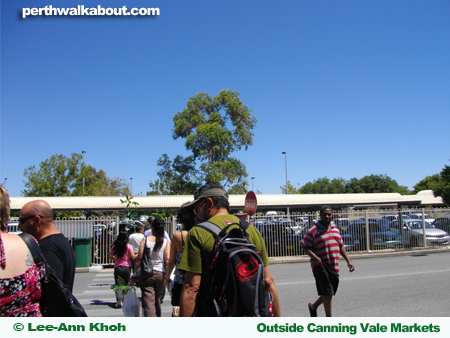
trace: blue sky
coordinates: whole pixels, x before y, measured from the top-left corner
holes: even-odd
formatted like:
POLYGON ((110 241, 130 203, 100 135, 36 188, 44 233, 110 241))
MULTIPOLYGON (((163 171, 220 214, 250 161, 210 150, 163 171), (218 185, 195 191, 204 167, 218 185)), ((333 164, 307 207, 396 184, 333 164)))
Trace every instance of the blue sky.
POLYGON ((449 160, 450 88, 450 1, 354 1, 190 0, 121 0, 56 0, 51 2, 19 0, 1 2, 1 183, 7 177, 6 186, 12 196, 20 196, 23 189, 23 170, 57 153, 69 156, 74 152, 86 151, 86 163, 103 170, 111 177, 133 178, 133 194, 147 193, 149 181, 157 178, 157 159, 165 152, 172 158, 179 154, 188 155, 183 140, 172 139, 173 116, 184 108, 189 97, 203 91, 215 96, 223 88, 236 90, 258 120, 252 148, 234 154, 245 163, 250 177, 254 177, 255 189, 265 194, 280 193, 280 186, 285 184, 285 159, 281 152, 287 151, 288 179, 296 187, 320 177, 348 179, 373 174, 386 174, 402 185, 411 187, 426 176, 438 173, 449 160), (22 7, 43 7, 50 4, 54 7, 70 7, 78 5, 112 7, 159 7, 159 17, 20 17, 22 7))

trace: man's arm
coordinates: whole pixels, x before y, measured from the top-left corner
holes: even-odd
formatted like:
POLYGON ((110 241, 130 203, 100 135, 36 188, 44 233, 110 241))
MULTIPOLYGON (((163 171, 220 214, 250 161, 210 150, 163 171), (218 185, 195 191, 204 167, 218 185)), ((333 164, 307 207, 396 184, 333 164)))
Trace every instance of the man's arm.
POLYGON ((197 297, 201 281, 201 274, 190 272, 186 272, 185 283, 183 287, 180 299, 180 317, 191 317, 195 315, 197 304, 197 297))
POLYGON ((354 266, 349 257, 344 245, 343 244, 340 248, 340 253, 347 262, 347 266, 348 266, 350 272, 353 272, 354 270, 354 266))
POLYGON ((264 266, 264 274, 265 290, 270 292, 272 294, 273 298, 273 304, 272 309, 274 318, 275 317, 281 317, 281 313, 280 308, 278 291, 277 290, 274 279, 270 271, 268 266, 264 266))
POLYGON ((322 265, 322 260, 311 250, 313 249, 302 244, 303 249, 304 249, 309 257, 313 260, 314 264, 314 265, 319 266, 317 265, 322 265))

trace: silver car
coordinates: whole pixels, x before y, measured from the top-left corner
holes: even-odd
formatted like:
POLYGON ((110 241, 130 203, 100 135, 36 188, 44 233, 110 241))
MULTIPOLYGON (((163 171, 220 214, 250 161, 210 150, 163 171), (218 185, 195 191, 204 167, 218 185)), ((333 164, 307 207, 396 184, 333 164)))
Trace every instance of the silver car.
MULTIPOLYGON (((423 245, 423 226, 422 221, 417 221, 410 220, 403 222, 403 233, 401 233, 401 229, 399 227, 398 221, 391 222, 390 226, 391 230, 403 235, 403 240, 405 244, 414 247, 423 245)), ((427 245, 448 245, 450 238, 448 233, 442 230, 435 227, 427 222, 425 222, 425 236, 427 245)))

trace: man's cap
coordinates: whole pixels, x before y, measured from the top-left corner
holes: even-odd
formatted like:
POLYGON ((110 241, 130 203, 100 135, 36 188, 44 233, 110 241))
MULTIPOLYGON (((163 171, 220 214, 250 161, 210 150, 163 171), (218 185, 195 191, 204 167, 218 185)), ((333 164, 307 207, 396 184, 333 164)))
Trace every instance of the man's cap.
POLYGON ((196 190, 194 194, 194 200, 190 202, 183 204, 183 207, 190 207, 192 206, 201 200, 205 198, 212 197, 223 197, 227 199, 228 201, 228 195, 226 191, 221 187, 223 186, 212 184, 205 184, 196 190))
POLYGON ((241 217, 243 216, 247 216, 247 213, 241 210, 240 211, 234 214, 234 216, 238 216, 237 217, 241 216, 241 217))

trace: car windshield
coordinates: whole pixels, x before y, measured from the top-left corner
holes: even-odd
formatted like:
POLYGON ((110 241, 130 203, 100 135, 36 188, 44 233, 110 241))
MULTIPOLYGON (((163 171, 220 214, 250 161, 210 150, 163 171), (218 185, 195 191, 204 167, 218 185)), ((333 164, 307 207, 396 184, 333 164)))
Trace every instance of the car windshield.
MULTIPOLYGON (((406 223, 408 224, 410 228, 415 230, 419 230, 423 228, 423 226, 422 222, 410 222, 406 223)), ((435 228, 434 226, 429 223, 425 223, 425 228, 427 229, 431 229, 435 228)))

